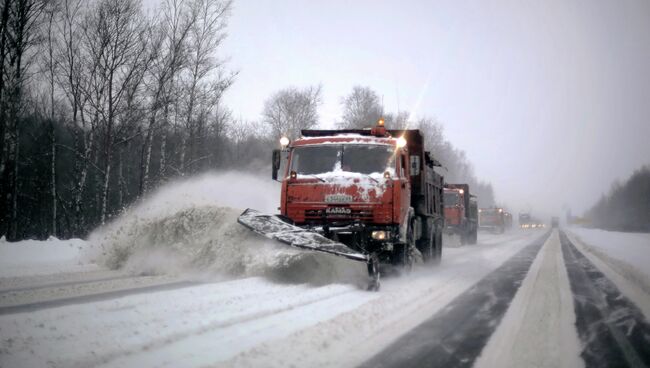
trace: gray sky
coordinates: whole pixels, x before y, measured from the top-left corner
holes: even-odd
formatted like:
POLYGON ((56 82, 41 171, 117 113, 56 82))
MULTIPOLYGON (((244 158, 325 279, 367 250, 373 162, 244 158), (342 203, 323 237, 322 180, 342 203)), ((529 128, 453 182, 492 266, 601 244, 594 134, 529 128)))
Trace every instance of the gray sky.
POLYGON ((530 206, 534 212, 552 213, 568 203, 576 214, 591 206, 616 178, 626 179, 635 169, 650 161, 650 0, 483 1, 362 1, 238 0, 235 4, 223 53, 230 56, 229 67, 241 72, 225 100, 238 116, 253 120, 259 119, 264 100, 275 90, 289 86, 323 85, 324 98, 320 119, 327 127, 340 117, 340 99, 356 84, 369 86, 383 96, 386 110, 408 109, 418 115, 433 116, 444 124, 447 137, 456 146, 466 151, 480 178, 493 182, 499 200, 511 205, 514 210, 530 206))

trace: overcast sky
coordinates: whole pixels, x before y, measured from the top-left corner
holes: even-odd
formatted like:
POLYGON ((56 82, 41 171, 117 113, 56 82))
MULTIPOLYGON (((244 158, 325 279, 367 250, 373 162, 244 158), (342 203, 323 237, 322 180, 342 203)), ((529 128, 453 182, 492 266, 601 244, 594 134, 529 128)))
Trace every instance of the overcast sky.
POLYGON ((387 111, 403 109, 438 119, 445 127, 446 136, 455 146, 466 151, 480 178, 493 182, 498 200, 510 205, 515 211, 530 206, 533 212, 556 213, 565 204, 579 214, 606 192, 614 179, 626 179, 635 169, 650 162, 650 0, 518 1, 369 1, 236 0, 223 52, 230 57, 229 67, 241 71, 225 100, 239 118, 258 120, 265 99, 276 90, 289 86, 323 85, 322 125, 330 126, 341 114, 340 99, 357 84, 371 87, 383 96, 387 111))

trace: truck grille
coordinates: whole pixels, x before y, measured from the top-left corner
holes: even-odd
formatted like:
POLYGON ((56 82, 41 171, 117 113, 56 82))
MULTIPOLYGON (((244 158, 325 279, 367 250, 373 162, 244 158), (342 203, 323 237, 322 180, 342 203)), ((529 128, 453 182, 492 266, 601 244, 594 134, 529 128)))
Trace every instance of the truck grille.
POLYGON ((347 207, 331 207, 329 212, 325 209, 313 209, 305 210, 305 220, 312 221, 312 220, 333 219, 357 219, 363 221, 373 221, 373 213, 371 209, 350 209, 347 207))

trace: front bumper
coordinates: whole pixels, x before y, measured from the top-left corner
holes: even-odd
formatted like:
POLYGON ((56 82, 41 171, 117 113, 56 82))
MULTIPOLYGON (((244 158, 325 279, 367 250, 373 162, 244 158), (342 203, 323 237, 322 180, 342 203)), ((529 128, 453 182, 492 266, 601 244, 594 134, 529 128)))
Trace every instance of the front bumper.
POLYGON ((367 254, 374 253, 392 252, 395 244, 400 242, 399 225, 367 224, 358 222, 350 224, 329 224, 310 228, 312 230, 330 239, 341 242, 354 249, 363 252, 367 254), (387 236, 383 239, 373 239, 372 232, 381 231, 385 232, 387 236))

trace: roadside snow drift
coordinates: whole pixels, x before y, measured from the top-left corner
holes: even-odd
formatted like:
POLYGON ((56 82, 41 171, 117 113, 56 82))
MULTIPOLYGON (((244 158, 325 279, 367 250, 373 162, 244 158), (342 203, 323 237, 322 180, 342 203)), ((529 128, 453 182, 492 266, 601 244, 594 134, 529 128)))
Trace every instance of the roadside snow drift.
POLYGON ((265 276, 277 281, 301 283, 305 282, 321 284, 339 281, 360 280, 364 275, 366 265, 324 254, 302 251, 261 238, 236 222, 237 218, 246 207, 253 207, 269 213, 276 213, 278 190, 276 183, 241 173, 230 173, 222 175, 206 175, 195 179, 167 185, 139 205, 128 210, 113 222, 95 231, 88 240, 102 251, 91 255, 100 263, 114 269, 123 268, 134 274, 207 274, 227 277, 265 276))
POLYGON ((55 236, 43 241, 35 240, 28 240, 17 242, 7 242, 4 236, 0 240, 0 277, 19 277, 33 275, 44 275, 62 272, 86 271, 96 269, 96 265, 88 262, 82 257, 82 252, 87 250, 89 244, 81 239, 58 240, 55 236))
POLYGON ((647 265, 650 264, 650 234, 640 233, 629 233, 609 231, 597 229, 577 228, 572 228, 571 231, 575 234, 585 243, 589 246, 589 250, 615 259, 626 263, 628 267, 632 267, 646 276, 650 281, 650 270, 647 265))

